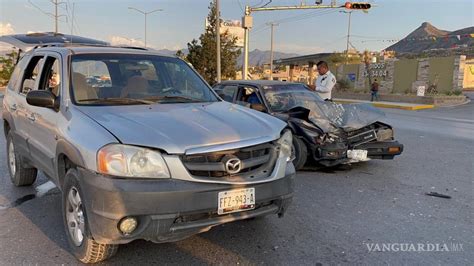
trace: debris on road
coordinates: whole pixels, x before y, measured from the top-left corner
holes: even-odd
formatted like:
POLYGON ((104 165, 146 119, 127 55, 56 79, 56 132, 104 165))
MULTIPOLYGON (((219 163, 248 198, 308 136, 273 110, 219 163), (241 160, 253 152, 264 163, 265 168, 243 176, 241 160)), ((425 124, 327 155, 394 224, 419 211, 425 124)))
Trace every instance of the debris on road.
POLYGON ((447 199, 451 199, 451 196, 443 194, 442 194, 435 192, 428 192, 430 193, 425 193, 425 195, 436 197, 445 198, 447 199))

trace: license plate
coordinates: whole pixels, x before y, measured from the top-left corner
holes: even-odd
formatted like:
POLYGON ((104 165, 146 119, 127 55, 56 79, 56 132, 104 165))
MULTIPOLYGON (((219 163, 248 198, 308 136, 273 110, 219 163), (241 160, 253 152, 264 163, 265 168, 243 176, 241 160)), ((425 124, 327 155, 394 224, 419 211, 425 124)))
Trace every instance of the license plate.
POLYGON ((348 138, 349 143, 353 146, 360 145, 374 140, 378 138, 377 137, 376 132, 372 130, 372 131, 365 132, 348 138))
POLYGON ((347 152, 347 156, 350 160, 351 159, 359 161, 363 161, 367 160, 367 150, 348 150, 347 152))
POLYGON ((218 215, 243 211, 253 209, 255 208, 255 188, 245 188, 243 189, 236 189, 227 191, 223 191, 218 193, 218 215))

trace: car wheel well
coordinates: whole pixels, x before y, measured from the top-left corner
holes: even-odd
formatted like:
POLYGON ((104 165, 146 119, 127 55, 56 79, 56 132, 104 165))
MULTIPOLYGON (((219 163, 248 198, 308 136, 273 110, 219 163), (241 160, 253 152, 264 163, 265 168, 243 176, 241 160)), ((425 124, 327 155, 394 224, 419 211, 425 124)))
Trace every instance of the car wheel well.
POLYGON ((5 120, 3 120, 3 124, 4 132, 5 136, 7 136, 10 130, 10 126, 8 122, 5 120))
POLYGON ((76 168, 76 166, 69 158, 66 154, 60 154, 58 157, 58 175, 59 183, 61 186, 62 188, 64 180, 64 179, 68 170, 72 168, 76 168))

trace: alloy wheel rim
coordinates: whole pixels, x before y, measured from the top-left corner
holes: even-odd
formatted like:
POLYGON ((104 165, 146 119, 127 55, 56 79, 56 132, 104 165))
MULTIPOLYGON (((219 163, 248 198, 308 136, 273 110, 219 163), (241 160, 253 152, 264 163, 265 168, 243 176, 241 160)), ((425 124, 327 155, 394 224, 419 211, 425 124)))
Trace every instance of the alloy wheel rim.
POLYGON ((77 188, 73 187, 69 190, 66 201, 67 202, 66 207, 66 220, 69 233, 72 240, 76 246, 80 246, 84 239, 85 228, 84 215, 82 201, 77 188))
POLYGON ((14 149, 13 142, 11 142, 9 143, 8 152, 8 157, 11 174, 13 177, 16 173, 16 161, 14 149))

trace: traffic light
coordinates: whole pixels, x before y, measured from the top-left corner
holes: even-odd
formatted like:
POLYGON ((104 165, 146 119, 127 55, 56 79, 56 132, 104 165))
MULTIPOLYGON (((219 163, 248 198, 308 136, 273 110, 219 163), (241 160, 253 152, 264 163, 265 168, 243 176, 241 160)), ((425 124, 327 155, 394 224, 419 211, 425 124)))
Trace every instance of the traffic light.
POLYGON ((346 9, 359 10, 366 10, 371 8, 371 4, 366 2, 346 2, 344 6, 346 9))

